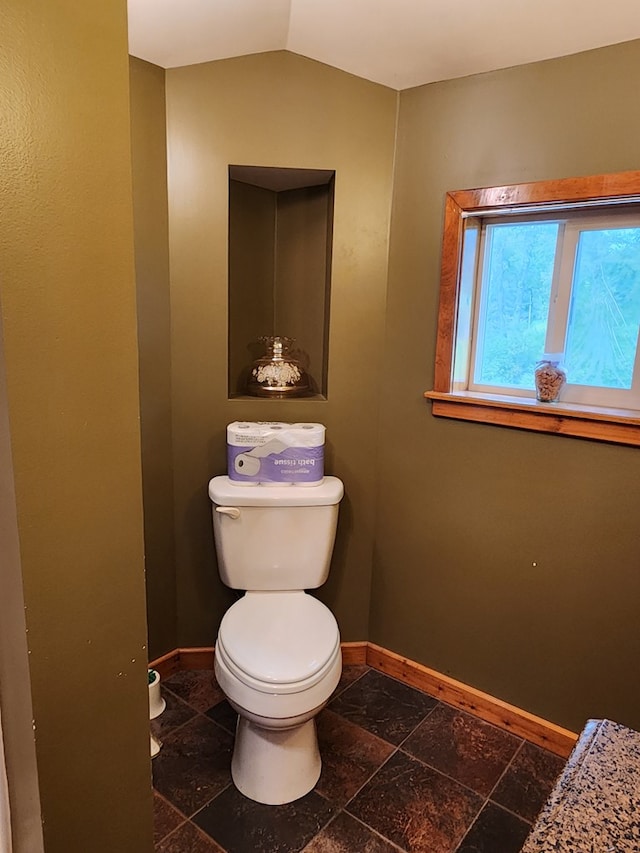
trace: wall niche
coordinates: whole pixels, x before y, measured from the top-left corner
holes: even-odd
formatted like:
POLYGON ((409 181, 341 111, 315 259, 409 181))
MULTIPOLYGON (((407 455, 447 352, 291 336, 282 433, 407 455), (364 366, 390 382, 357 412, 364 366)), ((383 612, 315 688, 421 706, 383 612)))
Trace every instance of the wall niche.
POLYGON ((229 174, 229 397, 245 396, 253 362, 264 355, 265 347, 258 339, 264 336, 284 336, 294 339, 291 351, 309 377, 309 390, 305 398, 327 399, 328 339, 335 171, 230 165, 229 174))

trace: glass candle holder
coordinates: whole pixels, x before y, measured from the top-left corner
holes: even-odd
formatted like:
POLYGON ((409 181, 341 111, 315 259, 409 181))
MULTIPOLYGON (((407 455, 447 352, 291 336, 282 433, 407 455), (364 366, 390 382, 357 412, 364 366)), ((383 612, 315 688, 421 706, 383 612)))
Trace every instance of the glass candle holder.
POLYGON ((250 395, 277 398, 301 396, 307 393, 309 389, 308 377, 298 360, 291 355, 289 351, 294 339, 281 336, 264 336, 258 339, 265 345, 265 355, 254 361, 248 378, 247 391, 250 395))

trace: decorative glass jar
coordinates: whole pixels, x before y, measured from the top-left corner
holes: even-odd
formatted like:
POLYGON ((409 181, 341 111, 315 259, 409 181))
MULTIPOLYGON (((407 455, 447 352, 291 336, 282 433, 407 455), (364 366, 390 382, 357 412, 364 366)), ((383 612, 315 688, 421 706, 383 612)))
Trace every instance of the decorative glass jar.
POLYGON ((306 394, 309 389, 309 381, 306 373, 298 361, 288 352, 294 339, 278 336, 264 336, 257 339, 264 344, 266 351, 265 355, 254 362, 251 369, 247 386, 247 390, 250 395, 277 398, 282 398, 300 396, 306 394))
POLYGON ((566 381, 566 374, 561 365, 562 354, 544 354, 542 359, 537 364, 534 372, 536 393, 536 399, 540 402, 556 402, 559 398, 560 392, 562 387, 566 381))

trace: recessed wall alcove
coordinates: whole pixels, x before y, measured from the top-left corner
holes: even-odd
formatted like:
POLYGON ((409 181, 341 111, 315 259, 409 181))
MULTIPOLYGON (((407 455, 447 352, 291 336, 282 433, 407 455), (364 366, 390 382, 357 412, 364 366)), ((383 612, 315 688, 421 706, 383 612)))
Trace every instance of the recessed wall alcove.
POLYGON ((245 395, 247 381, 253 361, 264 354, 264 346, 257 340, 262 336, 278 335, 293 338, 292 354, 300 361, 310 378, 310 391, 306 398, 327 399, 328 342, 334 186, 335 171, 231 165, 229 169, 229 398, 245 395))

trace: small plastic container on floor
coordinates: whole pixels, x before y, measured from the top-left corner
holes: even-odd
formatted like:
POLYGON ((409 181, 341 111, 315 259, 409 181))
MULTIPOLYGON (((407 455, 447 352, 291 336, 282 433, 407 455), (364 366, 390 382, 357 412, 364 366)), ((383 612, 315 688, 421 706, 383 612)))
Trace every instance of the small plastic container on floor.
MULTIPOLYGON (((160 685, 160 674, 155 670, 152 669, 148 671, 149 675, 149 703, 150 721, 156 718, 165 710, 166 702, 161 696, 160 685)), ((153 759, 159 752, 161 747, 161 743, 154 735, 152 731, 150 734, 150 754, 153 759)))

